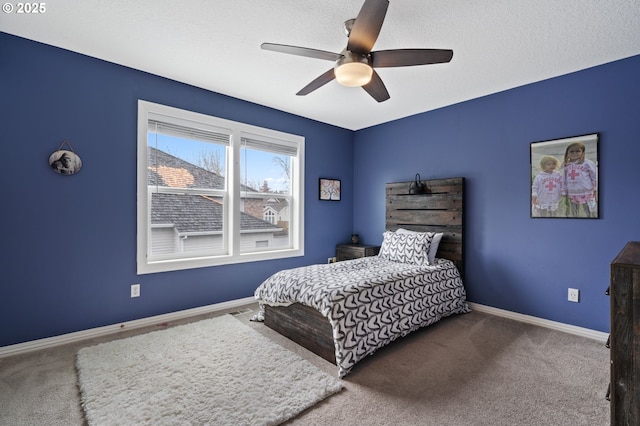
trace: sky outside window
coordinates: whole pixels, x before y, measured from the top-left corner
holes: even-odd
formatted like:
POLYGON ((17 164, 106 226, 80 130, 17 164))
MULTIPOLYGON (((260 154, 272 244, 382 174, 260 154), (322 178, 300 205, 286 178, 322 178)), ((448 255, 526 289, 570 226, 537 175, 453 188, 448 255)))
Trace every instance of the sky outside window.
MULTIPOLYGON (((243 148, 241 158, 241 176, 242 184, 247 184, 254 189, 260 190, 265 180, 272 192, 283 192, 288 193, 290 188, 289 179, 280 163, 289 164, 291 157, 263 151, 243 148)), ((148 137, 148 145, 195 165, 203 167, 203 158, 219 158, 223 170, 222 175, 226 177, 225 147, 214 143, 210 143, 149 132, 148 137)))

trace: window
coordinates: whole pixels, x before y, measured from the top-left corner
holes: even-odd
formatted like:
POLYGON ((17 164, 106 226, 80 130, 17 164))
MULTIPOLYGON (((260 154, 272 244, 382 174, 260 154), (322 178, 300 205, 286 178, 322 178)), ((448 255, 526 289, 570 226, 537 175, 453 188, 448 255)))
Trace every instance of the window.
POLYGON ((138 200, 137 267, 139 274, 297 256, 304 255, 303 239, 304 137, 293 135, 139 100, 138 109, 138 200))
POLYGON ((275 224, 276 222, 276 217, 275 212, 271 209, 269 207, 269 209, 265 211, 263 219, 268 222, 272 224, 275 224))

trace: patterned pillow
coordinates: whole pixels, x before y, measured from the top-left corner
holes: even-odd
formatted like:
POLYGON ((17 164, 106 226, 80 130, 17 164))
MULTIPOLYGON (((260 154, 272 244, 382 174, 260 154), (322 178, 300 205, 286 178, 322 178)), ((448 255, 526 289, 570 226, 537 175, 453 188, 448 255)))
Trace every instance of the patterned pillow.
MULTIPOLYGON (((443 233, 433 233, 433 238, 431 244, 428 250, 428 261, 430 265, 435 264, 435 260, 440 242, 443 236, 443 233)), ((396 230, 396 233, 401 234, 403 233, 408 234, 414 234, 418 233, 418 232, 400 228, 396 230)))
POLYGON ((433 238, 433 233, 405 234, 400 234, 389 231, 383 232, 383 242, 379 254, 380 257, 391 261, 403 263, 409 263, 419 265, 429 265, 428 258, 429 247, 433 238))

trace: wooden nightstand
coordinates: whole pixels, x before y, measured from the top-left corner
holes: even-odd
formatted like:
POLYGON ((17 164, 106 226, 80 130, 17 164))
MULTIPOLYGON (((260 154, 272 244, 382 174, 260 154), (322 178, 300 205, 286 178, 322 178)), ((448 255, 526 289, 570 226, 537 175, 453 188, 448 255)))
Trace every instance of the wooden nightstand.
POLYGON ((380 249, 380 246, 367 245, 361 244, 341 244, 336 246, 336 261, 341 261, 377 255, 380 249))

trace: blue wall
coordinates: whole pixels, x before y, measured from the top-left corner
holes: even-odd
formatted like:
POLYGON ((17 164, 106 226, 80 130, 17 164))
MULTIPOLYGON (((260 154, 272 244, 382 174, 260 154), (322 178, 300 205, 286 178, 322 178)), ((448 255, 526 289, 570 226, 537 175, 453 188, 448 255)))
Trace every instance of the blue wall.
POLYGON ((384 226, 384 183, 411 180, 418 171, 423 178, 466 177, 465 241, 465 282, 470 300, 485 305, 606 332, 609 328, 609 299, 604 293, 609 281, 609 264, 628 240, 640 240, 640 142, 640 56, 623 60, 362 130, 355 134, 355 195, 354 228, 367 242, 380 243, 384 226), (599 132, 600 219, 530 219, 530 142, 599 132), (580 303, 567 302, 568 287, 580 288, 580 303))
POLYGON ((345 241, 353 230, 367 243, 379 243, 384 226, 384 183, 412 179, 417 171, 424 178, 463 176, 467 179, 466 230, 466 283, 471 301, 601 331, 608 331, 608 298, 603 294, 608 282, 609 263, 627 240, 640 239, 638 169, 640 124, 637 117, 640 106, 640 56, 370 128, 355 133, 92 58, 0 33, 0 135, 5 153, 0 230, 3 259, 0 299, 0 346, 251 296, 258 283, 277 270, 326 261, 337 243, 345 241), (136 119, 138 98, 304 136, 306 140, 306 255, 301 258, 137 276, 135 265, 136 223, 136 119), (600 132, 600 162, 601 220, 534 220, 529 218, 529 142, 600 132), (66 138, 83 160, 83 170, 75 176, 59 176, 50 170, 46 159, 66 138), (317 200, 318 177, 341 178, 344 199, 338 203, 317 200), (575 304, 565 301, 568 286, 581 289, 581 303, 575 304), (142 298, 130 299, 128 289, 132 283, 142 283, 142 298))
POLYGON ((0 171, 3 184, 0 232, 3 257, 0 299, 0 346, 251 296, 262 280, 281 269, 322 262, 335 253, 335 243, 348 240, 352 232, 353 167, 353 132, 292 115, 67 51, 0 33, 0 131, 5 161, 0 171), (306 140, 305 256, 291 259, 136 276, 136 171, 137 99, 141 99, 304 136, 306 140), (75 176, 59 176, 48 167, 48 157, 66 138, 83 161, 83 169, 75 176), (343 202, 318 201, 318 180, 321 176, 342 179, 343 202), (132 283, 141 283, 141 298, 131 299, 129 294, 132 283))

